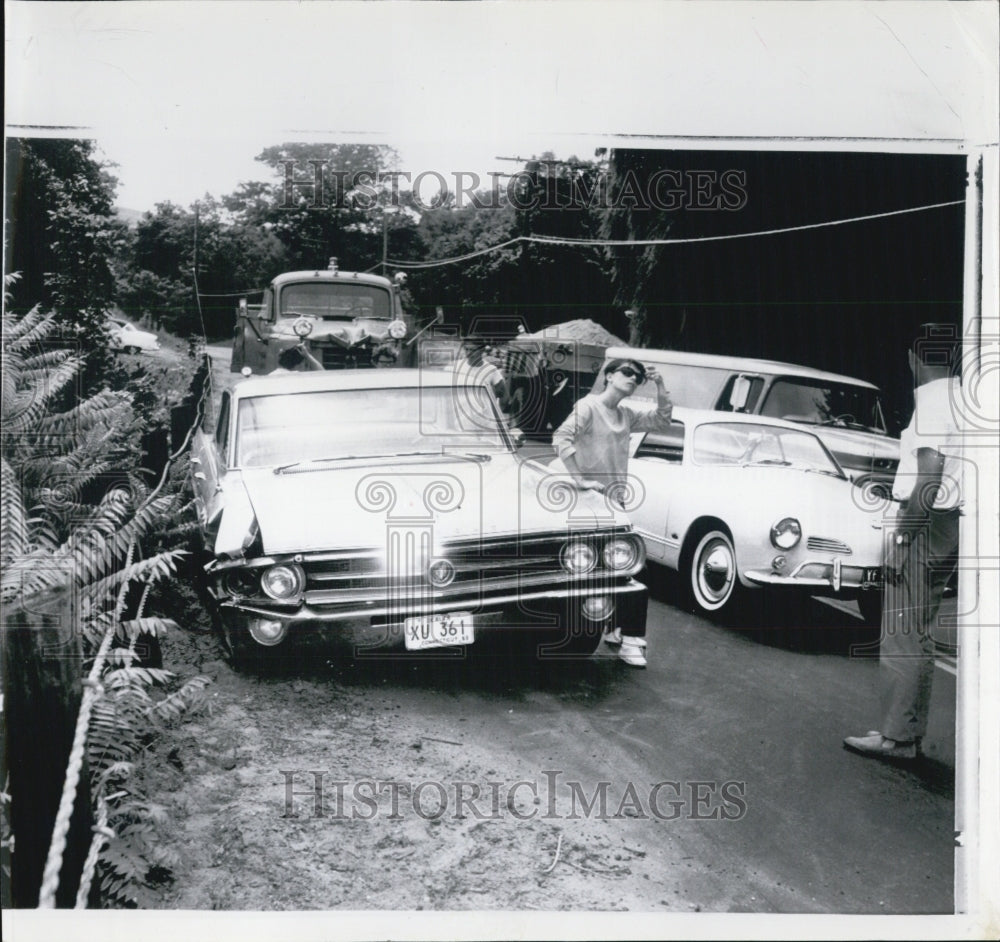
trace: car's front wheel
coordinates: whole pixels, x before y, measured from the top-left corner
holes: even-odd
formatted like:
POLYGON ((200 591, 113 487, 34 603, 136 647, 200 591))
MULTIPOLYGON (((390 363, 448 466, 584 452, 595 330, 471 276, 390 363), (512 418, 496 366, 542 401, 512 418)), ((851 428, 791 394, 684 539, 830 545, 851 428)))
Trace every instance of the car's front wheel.
POLYGON ((687 575, 689 592, 692 602, 703 612, 719 615, 728 613, 734 609, 740 586, 737 570, 736 554, 731 537, 723 529, 713 528, 703 533, 696 541, 687 557, 687 575))

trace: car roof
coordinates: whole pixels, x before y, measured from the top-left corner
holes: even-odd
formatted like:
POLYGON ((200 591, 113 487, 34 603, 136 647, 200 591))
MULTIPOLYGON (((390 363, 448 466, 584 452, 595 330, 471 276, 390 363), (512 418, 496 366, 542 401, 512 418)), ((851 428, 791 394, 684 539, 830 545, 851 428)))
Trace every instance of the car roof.
POLYGON ((726 412, 716 410, 696 409, 674 405, 671 417, 689 427, 704 423, 732 423, 763 426, 770 426, 779 427, 811 435, 818 438, 813 430, 805 427, 801 424, 778 418, 746 413, 726 412))
POLYGON ((271 283, 273 287, 281 287, 289 283, 314 281, 336 283, 359 283, 378 286, 387 289, 391 287, 391 281, 381 276, 356 272, 334 271, 323 269, 315 269, 283 273, 275 277, 271 283))
MULTIPOLYGON (((233 388, 233 395, 242 398, 271 395, 282 395, 306 392, 351 390, 355 389, 452 388, 456 382, 455 374, 447 370, 398 368, 397 367, 338 370, 290 372, 251 377, 237 382, 233 388)), ((473 379, 467 380, 463 376, 462 383, 479 382, 473 379)))
POLYGON ((820 370, 810 367, 770 360, 669 350, 625 347, 609 347, 605 354, 605 361, 618 358, 638 360, 644 362, 698 366, 709 368, 794 376, 806 379, 843 383, 878 390, 877 386, 865 380, 820 370))

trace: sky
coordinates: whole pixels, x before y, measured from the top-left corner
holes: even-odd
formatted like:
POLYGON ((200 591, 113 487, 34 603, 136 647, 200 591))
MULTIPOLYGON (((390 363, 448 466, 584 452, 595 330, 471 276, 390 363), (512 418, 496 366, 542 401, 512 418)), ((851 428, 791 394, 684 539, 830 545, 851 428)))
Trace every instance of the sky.
POLYGON ((982 76, 995 68, 996 18, 990 3, 887 2, 883 3, 633 2, 336 3, 236 2, 55 3, 8 0, 6 10, 6 133, 36 133, 41 125, 94 136, 119 170, 119 205, 143 211, 166 199, 186 205, 208 192, 220 196, 261 173, 252 159, 264 146, 288 140, 351 140, 394 145, 408 171, 508 171, 516 166, 493 159, 552 150, 559 156, 591 156, 596 142, 683 142, 720 136, 758 141, 763 137, 895 139, 904 147, 995 138, 996 90, 982 76))

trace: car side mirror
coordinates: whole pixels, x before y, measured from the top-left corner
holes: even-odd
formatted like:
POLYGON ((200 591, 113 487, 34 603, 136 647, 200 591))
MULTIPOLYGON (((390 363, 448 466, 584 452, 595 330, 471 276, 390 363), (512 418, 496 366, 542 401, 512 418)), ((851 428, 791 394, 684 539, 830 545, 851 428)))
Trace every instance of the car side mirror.
POLYGON ((745 376, 741 375, 735 378, 729 399, 729 404, 733 411, 740 411, 746 406, 751 388, 751 379, 745 376))

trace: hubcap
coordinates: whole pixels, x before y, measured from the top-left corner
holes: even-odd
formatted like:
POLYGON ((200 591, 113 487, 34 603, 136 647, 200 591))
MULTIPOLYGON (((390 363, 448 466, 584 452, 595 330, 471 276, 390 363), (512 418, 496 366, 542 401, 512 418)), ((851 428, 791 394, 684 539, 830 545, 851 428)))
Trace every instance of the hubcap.
POLYGON ((698 587, 705 600, 711 604, 721 603, 729 596, 734 579, 735 569, 733 556, 728 546, 722 541, 714 540, 703 549, 697 575, 698 587))

